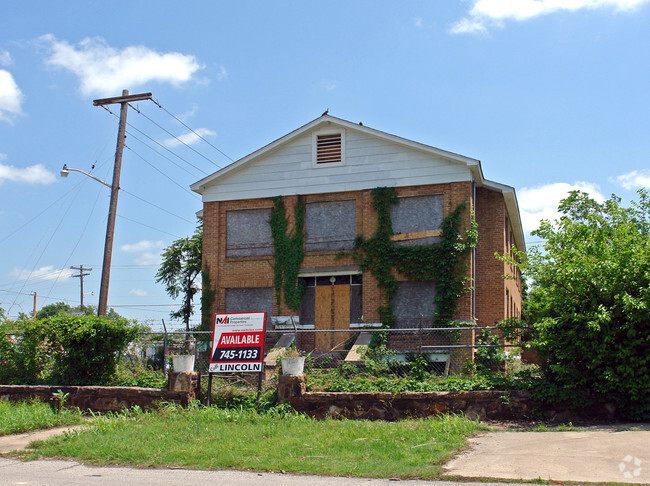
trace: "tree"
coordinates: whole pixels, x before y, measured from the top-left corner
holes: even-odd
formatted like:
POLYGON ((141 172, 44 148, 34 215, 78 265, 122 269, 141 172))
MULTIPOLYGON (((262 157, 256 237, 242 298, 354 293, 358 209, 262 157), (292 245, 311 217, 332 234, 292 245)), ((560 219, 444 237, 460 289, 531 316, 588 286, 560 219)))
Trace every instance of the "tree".
POLYGON ((616 403, 623 414, 633 418, 650 418, 650 379, 650 277, 650 200, 647 190, 639 190, 639 203, 633 201, 630 207, 622 207, 620 198, 615 196, 601 204, 581 192, 572 192, 559 206, 561 217, 556 222, 542 221, 540 227, 532 233, 544 240, 543 248, 533 247, 520 266, 532 285, 526 311, 528 320, 534 325, 536 333, 534 344, 545 358, 544 373, 553 385, 558 399, 584 398, 586 391, 594 392, 601 398, 616 403))
POLYGON ((182 319, 186 326, 186 332, 190 330, 189 321, 194 311, 192 303, 193 297, 201 289, 196 281, 201 272, 202 266, 202 243, 203 235, 202 226, 199 224, 191 237, 186 237, 175 241, 161 253, 163 259, 156 276, 156 282, 164 284, 167 293, 174 299, 182 294, 182 303, 179 309, 169 314, 174 319, 182 319))
MULTIPOLYGON (((97 316, 97 310, 96 306, 90 305, 84 305, 83 312, 80 306, 73 307, 64 302, 58 302, 44 306, 38 311, 36 313, 36 319, 42 319, 59 315, 76 315, 97 316)), ((122 317, 111 307, 106 317, 114 319, 122 317)))

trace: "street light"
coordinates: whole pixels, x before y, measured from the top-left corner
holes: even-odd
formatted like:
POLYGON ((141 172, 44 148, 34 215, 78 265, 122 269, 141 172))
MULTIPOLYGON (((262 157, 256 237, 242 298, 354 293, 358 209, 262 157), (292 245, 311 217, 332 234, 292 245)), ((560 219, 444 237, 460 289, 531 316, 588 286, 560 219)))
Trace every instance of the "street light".
MULTIPOLYGON (((115 216, 115 209, 117 198, 117 193, 119 190, 119 181, 114 186, 82 170, 70 168, 65 163, 60 172, 61 178, 67 178, 71 171, 81 173, 111 189, 111 203, 115 199, 115 204, 111 204, 109 211, 108 222, 104 252, 104 262, 102 270, 102 274, 100 288, 100 296, 98 308, 98 315, 106 315, 108 291, 108 287, 110 276, 110 265, 112 250, 115 216)), ((83 294, 82 296, 82 308, 83 310, 83 294)), ((82 285, 82 293, 83 291, 83 283, 82 285)))
POLYGON ((67 178, 69 174, 70 171, 78 172, 83 174, 104 185, 107 187, 111 188, 112 186, 98 178, 97 178, 90 174, 82 170, 67 167, 67 164, 65 164, 60 172, 60 176, 63 178, 67 178))

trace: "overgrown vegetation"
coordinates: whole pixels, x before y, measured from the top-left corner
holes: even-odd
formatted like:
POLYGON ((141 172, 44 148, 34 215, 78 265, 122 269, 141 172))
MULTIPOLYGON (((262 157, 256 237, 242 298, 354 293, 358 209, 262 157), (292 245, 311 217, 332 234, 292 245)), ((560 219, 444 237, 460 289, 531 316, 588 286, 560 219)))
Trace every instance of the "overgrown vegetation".
POLYGON ((354 249, 341 255, 350 255, 361 267, 363 271, 370 271, 377 280, 379 286, 383 291, 387 304, 378 308, 382 324, 387 327, 394 327, 396 321, 393 311, 392 301, 397 292, 396 272, 413 281, 436 281, 435 312, 435 325, 443 325, 451 321, 459 298, 467 289, 466 268, 462 260, 476 244, 478 234, 476 223, 472 216, 469 228, 461 235, 461 215, 465 208, 462 204, 443 220, 441 240, 436 244, 410 247, 396 245, 390 239, 393 233, 390 211, 391 207, 399 203, 396 190, 389 187, 379 187, 372 190, 372 205, 378 216, 378 224, 374 235, 367 239, 360 235, 356 237, 354 249))
POLYGON ((216 298, 216 291, 213 287, 210 278, 209 267, 204 264, 202 275, 202 285, 201 304, 202 318, 200 330, 209 331, 213 325, 212 318, 212 308, 216 298))
POLYGON ((299 270, 304 257, 304 247, 305 232, 304 227, 305 215, 305 205, 299 196, 295 206, 294 214, 295 228, 289 232, 289 226, 282 197, 278 196, 274 200, 274 207, 271 214, 270 224, 274 247, 274 286, 277 305, 280 306, 282 295, 287 306, 294 311, 299 309, 305 288, 304 283, 298 279, 299 270))
POLYGON ((5 400, 0 400, 0 436, 5 435, 25 432, 63 425, 72 425, 81 423, 83 419, 82 414, 76 409, 71 409, 63 408, 60 410, 56 410, 47 404, 39 401, 29 401, 13 403, 5 400))
POLYGON ((34 456, 50 456, 74 458, 96 464, 130 464, 146 467, 170 466, 203 469, 235 469, 265 471, 286 471, 295 473, 343 476, 421 478, 431 479, 439 477, 442 471, 439 464, 464 445, 467 436, 476 432, 482 426, 461 417, 452 415, 422 420, 406 420, 392 423, 380 422, 337 420, 318 421, 295 413, 286 407, 277 407, 263 414, 245 410, 241 411, 193 406, 186 409, 171 405, 155 413, 134 412, 95 418, 95 427, 84 431, 54 438, 37 444, 34 456))
POLYGON ((94 385, 107 383, 114 374, 120 354, 137 335, 138 329, 123 318, 111 319, 94 316, 74 316, 59 314, 45 319, 23 322, 21 336, 0 336, 0 384, 42 384, 75 385, 94 385))
POLYGON ((582 192, 574 192, 559 204, 560 218, 556 222, 544 221, 532 234, 544 240, 543 246, 530 248, 527 256, 514 250, 514 258, 501 257, 520 267, 532 284, 525 312, 527 320, 535 329, 529 344, 544 357, 545 395, 548 400, 572 402, 581 406, 594 392, 598 399, 615 403, 620 413, 629 418, 650 419, 650 381, 647 376, 650 371, 650 198, 647 190, 639 190, 639 201, 625 208, 616 195, 601 204, 582 192))
POLYGON ((202 271, 202 252, 203 230, 200 221, 192 236, 179 239, 175 241, 163 251, 161 264, 156 275, 156 282, 163 284, 168 295, 175 299, 180 295, 183 299, 179 309, 170 313, 171 319, 180 319, 185 323, 186 331, 190 331, 189 321, 194 312, 193 301, 194 296, 200 289, 197 280, 202 271))

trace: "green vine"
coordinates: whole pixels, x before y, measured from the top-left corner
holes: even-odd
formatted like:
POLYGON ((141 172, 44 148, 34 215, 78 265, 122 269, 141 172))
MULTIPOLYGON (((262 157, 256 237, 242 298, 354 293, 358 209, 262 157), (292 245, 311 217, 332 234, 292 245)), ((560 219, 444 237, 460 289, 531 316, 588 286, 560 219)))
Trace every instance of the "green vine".
POLYGON ((209 267, 204 264, 202 274, 202 293, 201 298, 202 320, 201 330, 209 330, 212 323, 211 318, 212 307, 216 297, 216 290, 212 287, 209 272, 209 267))
POLYGON ((398 203, 397 193, 394 188, 380 187, 372 191, 372 205, 378 216, 378 226, 374 235, 368 239, 357 235, 354 249, 341 255, 350 255, 361 267, 363 271, 370 271, 377 280, 379 286, 383 291, 387 304, 377 309, 384 327, 394 327, 396 319, 393 313, 393 300, 397 292, 397 282, 393 272, 396 271, 412 281, 436 281, 435 314, 435 323, 439 325, 448 323, 452 318, 456 308, 458 299, 466 290, 465 266, 461 259, 477 244, 477 226, 472 214, 471 227, 462 236, 460 231, 461 215, 466 206, 462 204, 443 220, 441 241, 436 244, 412 247, 397 246, 389 239, 393 235, 390 208, 398 203))
POLYGON ((304 224, 304 217, 305 207, 303 202, 299 197, 295 207, 295 228, 289 235, 288 230, 288 222, 282 197, 278 196, 274 200, 274 207, 271 214, 270 224, 274 245, 274 284, 277 306, 281 305, 282 292, 287 306, 295 312, 299 309, 305 288, 304 283, 298 279, 299 270, 304 257, 304 250, 303 246, 305 237, 304 224))

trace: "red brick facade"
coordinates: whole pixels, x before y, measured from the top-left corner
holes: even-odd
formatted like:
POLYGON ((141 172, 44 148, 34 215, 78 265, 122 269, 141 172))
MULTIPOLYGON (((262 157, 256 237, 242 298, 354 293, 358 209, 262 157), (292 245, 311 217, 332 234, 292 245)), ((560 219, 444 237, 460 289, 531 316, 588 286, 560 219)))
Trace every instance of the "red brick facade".
MULTIPOLYGON (((476 200, 474 200, 474 188, 471 182, 450 183, 396 188, 398 196, 410 196, 442 194, 444 198, 444 216, 448 215, 460 204, 466 204, 467 209, 463 214, 463 229, 467 228, 473 210, 479 227, 479 239, 474 255, 467 258, 468 277, 474 277, 474 291, 468 291, 459 300, 455 316, 459 320, 475 320, 479 326, 493 325, 494 321, 519 314, 521 307, 521 290, 520 279, 506 280, 503 275, 515 275, 514 269, 494 258, 495 252, 504 253, 507 243, 512 242, 504 199, 502 193, 484 188, 476 188, 476 200)), ((203 246, 204 264, 209 268, 212 286, 216 291, 216 299, 211 313, 225 312, 225 289, 240 288, 273 287, 273 256, 226 258, 226 211, 244 209, 273 208, 273 201, 268 198, 243 200, 204 203, 203 216, 204 241, 203 246)), ((356 224, 357 234, 369 237, 373 235, 377 224, 377 215, 371 205, 371 190, 310 195, 304 196, 304 203, 340 200, 356 200, 356 224)), ((362 302, 364 322, 379 322, 377 308, 383 304, 382 294, 371 274, 363 274, 362 302)), ((348 258, 337 258, 338 251, 305 252, 302 268, 313 269, 352 266, 354 262, 348 258)), ((290 227, 294 224, 294 209, 297 196, 284 196, 290 227)), ((273 316, 285 316, 293 314, 284 304, 280 307, 274 301, 273 316)), ((398 281, 405 279, 397 275, 398 281)))

